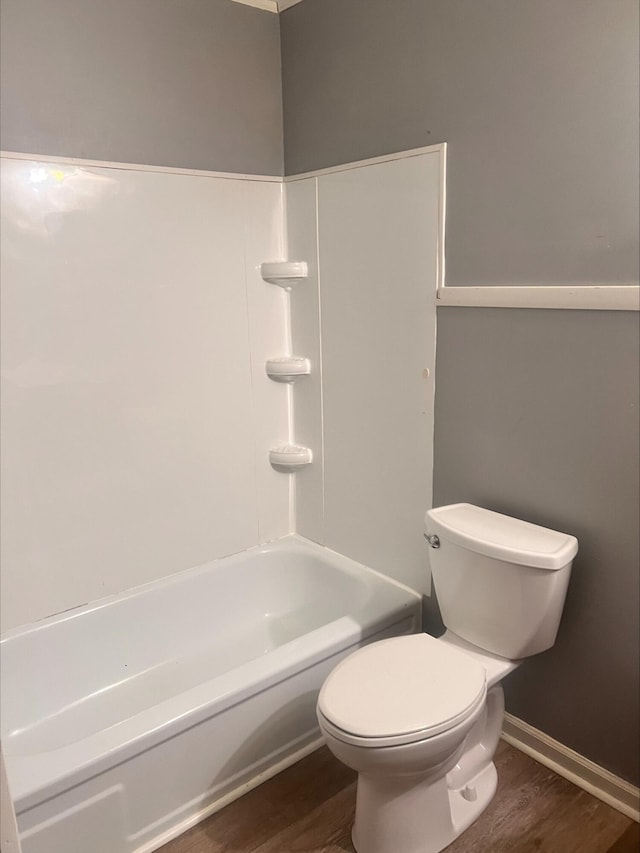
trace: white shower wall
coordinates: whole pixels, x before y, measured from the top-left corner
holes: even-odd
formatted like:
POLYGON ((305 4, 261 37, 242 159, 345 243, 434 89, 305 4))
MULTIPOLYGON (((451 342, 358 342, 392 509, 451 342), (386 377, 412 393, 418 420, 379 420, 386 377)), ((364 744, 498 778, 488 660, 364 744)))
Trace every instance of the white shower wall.
POLYGON ((292 530, 288 476, 276 473, 268 464, 268 447, 289 438, 287 387, 268 380, 263 361, 284 351, 288 338, 285 293, 261 280, 258 264, 283 255, 282 187, 280 181, 231 179, 200 174, 83 166, 6 157, 2 161, 2 630, 8 629, 283 535, 292 530))
POLYGON ((428 559, 422 536, 422 518, 431 504, 436 288, 442 269, 444 149, 437 147, 297 179, 245 179, 158 169, 29 160, 15 154, 2 158, 2 631, 296 531, 425 592, 429 591, 428 559), (284 258, 307 261, 310 276, 288 293, 260 278, 260 263, 284 258), (312 448, 313 464, 292 475, 274 471, 268 461, 269 448, 291 440, 312 448), (291 386, 268 379, 264 360, 290 352, 310 359, 312 372, 291 386))
POLYGON ((432 499, 434 381, 436 321, 436 290, 443 268, 444 146, 433 146, 422 150, 324 171, 315 176, 286 180, 286 207, 289 256, 309 261, 310 279, 291 293, 291 317, 294 352, 310 357, 315 370, 294 386, 294 427, 297 440, 314 448, 314 464, 296 475, 297 532, 399 580, 414 589, 430 594, 430 574, 422 521, 432 499))

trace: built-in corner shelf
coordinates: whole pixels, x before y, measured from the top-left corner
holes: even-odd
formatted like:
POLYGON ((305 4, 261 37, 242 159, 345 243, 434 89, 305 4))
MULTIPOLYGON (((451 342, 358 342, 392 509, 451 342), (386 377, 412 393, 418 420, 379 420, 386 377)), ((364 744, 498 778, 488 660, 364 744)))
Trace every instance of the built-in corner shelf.
POLYGON ((274 284, 286 289, 291 289, 292 286, 308 278, 308 264, 304 261, 281 261, 279 262, 266 262, 261 264, 260 269, 262 278, 267 282, 274 284))
POLYGON ((287 473, 293 472, 311 463, 312 459, 312 452, 310 448, 296 445, 286 444, 272 448, 269 453, 269 460, 271 464, 276 470, 287 473))
POLYGON ((277 382, 284 382, 289 383, 295 381, 298 377, 310 374, 310 363, 308 358, 290 355, 270 359, 266 361, 266 374, 273 380, 277 382))

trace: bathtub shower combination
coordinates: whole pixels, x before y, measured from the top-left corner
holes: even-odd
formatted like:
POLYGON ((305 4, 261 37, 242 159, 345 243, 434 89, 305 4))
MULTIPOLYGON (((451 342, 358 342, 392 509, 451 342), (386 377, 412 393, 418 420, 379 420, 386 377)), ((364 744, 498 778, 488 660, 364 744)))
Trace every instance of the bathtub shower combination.
POLYGON ((139 853, 150 851, 320 744, 315 709, 319 687, 334 665, 361 644, 419 630, 421 601, 418 594, 349 559, 294 535, 273 543, 246 551, 7 633, 1 644, 4 693, 2 740, 24 853, 139 853))
POLYGON ((444 144, 346 165, 290 180, 2 153, 3 361, 3 524, 2 745, 24 853, 147 853, 322 743, 315 710, 320 686, 339 661, 364 643, 419 630, 421 596, 429 577, 418 519, 431 500, 436 293, 442 270, 444 144), (324 547, 329 546, 393 576, 394 581, 324 547), (359 322, 343 307, 346 280, 359 322))

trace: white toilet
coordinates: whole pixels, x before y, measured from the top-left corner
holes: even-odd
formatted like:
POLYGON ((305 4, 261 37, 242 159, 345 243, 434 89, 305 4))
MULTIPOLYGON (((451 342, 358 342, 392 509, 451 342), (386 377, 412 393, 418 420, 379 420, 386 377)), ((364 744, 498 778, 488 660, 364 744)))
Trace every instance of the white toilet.
POLYGON ((486 809, 496 789, 497 777, 492 759, 501 734, 504 702, 500 680, 524 659, 554 645, 577 543, 574 537, 464 503, 429 510, 424 518, 434 583, 447 632, 439 639, 423 634, 391 638, 363 647, 340 663, 329 675, 320 692, 317 709, 319 724, 332 754, 359 773, 353 841, 358 853, 438 853, 463 832, 486 809))

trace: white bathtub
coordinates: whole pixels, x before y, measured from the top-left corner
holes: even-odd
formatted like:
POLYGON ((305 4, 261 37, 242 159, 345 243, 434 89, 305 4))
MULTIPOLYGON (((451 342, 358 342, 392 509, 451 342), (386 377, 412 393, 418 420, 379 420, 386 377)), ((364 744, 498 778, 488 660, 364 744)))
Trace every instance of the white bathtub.
POLYGON ((420 596, 349 559, 293 535, 273 544, 229 557, 11 632, 2 637, 2 742, 24 853, 141 853, 152 850, 319 745, 315 713, 316 694, 324 678, 343 656, 365 642, 420 629, 420 596))

